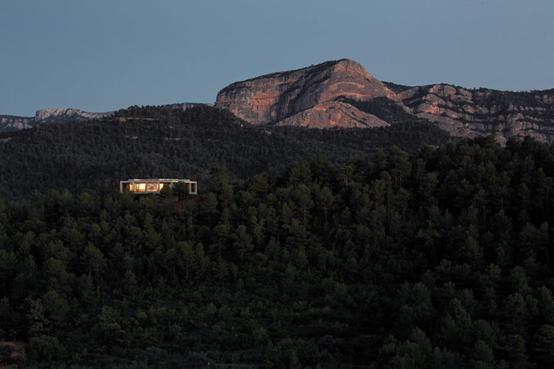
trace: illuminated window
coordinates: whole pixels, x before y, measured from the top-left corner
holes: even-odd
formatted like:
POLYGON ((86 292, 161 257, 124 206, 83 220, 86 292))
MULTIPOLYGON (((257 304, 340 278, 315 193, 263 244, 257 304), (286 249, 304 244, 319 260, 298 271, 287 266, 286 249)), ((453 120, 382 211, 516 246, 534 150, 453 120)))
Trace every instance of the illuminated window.
POLYGON ((157 192, 158 190, 158 183, 147 183, 146 186, 146 191, 149 192, 157 192))
POLYGON ((174 188, 175 184, 180 183, 184 184, 186 186, 188 194, 196 195, 198 190, 197 189, 197 182, 184 179, 183 180, 173 179, 167 180, 145 180, 141 182, 137 180, 120 181, 120 188, 121 192, 127 191, 138 194, 154 194, 159 193, 165 188, 174 188))

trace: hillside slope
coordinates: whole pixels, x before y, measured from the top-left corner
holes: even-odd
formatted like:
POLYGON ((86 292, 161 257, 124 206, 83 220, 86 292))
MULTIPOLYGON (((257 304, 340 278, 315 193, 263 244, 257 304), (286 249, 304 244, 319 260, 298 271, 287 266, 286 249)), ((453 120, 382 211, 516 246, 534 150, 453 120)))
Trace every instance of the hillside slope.
POLYGON ((405 123, 386 129, 364 130, 315 130, 291 127, 257 127, 248 124, 226 111, 206 106, 201 106, 184 110, 162 107, 132 108, 117 112, 112 117, 73 124, 50 124, 14 133, 3 133, 0 138, 0 193, 8 196, 28 194, 30 190, 51 188, 116 190, 119 179, 147 177, 187 177, 202 180, 208 176, 212 167, 225 167, 233 179, 242 179, 265 170, 282 168, 296 161, 316 158, 321 155, 336 161, 343 161, 355 156, 363 156, 378 149, 396 145, 407 151, 413 151, 425 144, 439 145, 448 139, 447 134, 431 125, 405 123))
POLYGON ((279 369, 288 368, 353 369, 414 368, 467 369, 543 369, 552 368, 554 329, 554 232, 554 146, 526 140, 501 147, 487 138, 427 149, 410 156, 398 150, 337 166, 324 160, 294 165, 278 176, 265 173, 237 186, 218 171, 198 196, 179 199, 171 194, 135 198, 126 194, 72 194, 62 191, 37 193, 19 201, 0 202, 0 367, 30 368, 212 369, 219 368, 279 369), (19 347, 27 353, 27 361, 8 355, 19 347))

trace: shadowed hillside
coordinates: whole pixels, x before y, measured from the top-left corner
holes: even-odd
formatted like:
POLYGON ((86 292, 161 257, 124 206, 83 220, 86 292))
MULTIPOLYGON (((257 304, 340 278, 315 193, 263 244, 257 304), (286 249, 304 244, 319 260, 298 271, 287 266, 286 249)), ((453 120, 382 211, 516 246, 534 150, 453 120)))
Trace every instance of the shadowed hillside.
POLYGON ((165 107, 131 108, 117 112, 113 117, 71 124, 46 124, 33 129, 1 135, 0 140, 0 193, 7 196, 27 194, 31 191, 51 188, 110 190, 115 190, 120 179, 148 177, 185 177, 204 180, 215 166, 225 168, 233 179, 242 179, 266 170, 279 170, 298 160, 313 159, 321 155, 335 161, 343 162, 354 157, 362 157, 378 149, 396 145, 405 150, 412 151, 426 144, 436 145, 447 141, 447 135, 431 125, 408 123, 385 129, 365 130, 315 130, 291 127, 254 127, 240 120, 229 112, 206 106, 199 106, 182 111, 165 107))
POLYGON ((339 165, 323 160, 293 165, 279 175, 261 174, 233 186, 221 171, 215 172, 198 196, 179 198, 179 193, 134 198, 129 194, 73 194, 62 191, 42 192, 21 200, 0 202, 0 363, 20 363, 23 368, 161 368, 223 368, 278 369, 286 368, 359 369, 406 368, 473 368, 548 369, 554 360, 554 248, 552 244, 554 217, 554 147, 527 140, 500 147, 490 139, 423 149, 411 156, 395 148, 370 158, 339 165))

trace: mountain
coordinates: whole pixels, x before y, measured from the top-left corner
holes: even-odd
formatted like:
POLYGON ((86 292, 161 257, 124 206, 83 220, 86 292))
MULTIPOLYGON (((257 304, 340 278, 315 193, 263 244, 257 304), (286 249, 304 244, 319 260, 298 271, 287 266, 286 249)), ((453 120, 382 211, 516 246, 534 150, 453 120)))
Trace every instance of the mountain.
MULTIPOLYGON (((41 109, 36 112, 34 117, 25 117, 5 115, 0 115, 0 132, 9 132, 32 128, 45 123, 81 122, 96 119, 108 118, 114 115, 116 111, 108 112, 89 112, 73 108, 48 108, 46 109, 41 109)), ((200 106, 205 106, 209 104, 201 103, 192 103, 187 102, 183 103, 178 103, 163 105, 163 108, 179 110, 184 111, 190 108, 200 106)))
POLYGON ((342 59, 296 70, 270 74, 231 84, 218 93, 215 106, 226 109, 241 118, 255 125, 288 125, 319 128, 352 127, 368 128, 389 126, 400 120, 427 121, 433 123, 453 136, 470 138, 480 136, 492 135, 503 144, 508 138, 530 136, 540 141, 554 141, 554 90, 523 92, 500 91, 489 89, 471 89, 445 84, 437 84, 425 86, 406 86, 389 82, 381 82, 369 73, 356 61, 342 59))
POLYGON ((385 149, 394 145, 408 152, 414 152, 426 144, 439 145, 449 140, 448 135, 433 125, 410 122, 403 122, 387 128, 319 130, 286 126, 253 126, 227 111, 205 105, 184 109, 177 106, 149 107, 133 107, 116 112, 112 116, 75 123, 53 123, 37 125, 34 129, 0 133, 0 197, 26 196, 34 190, 45 190, 51 188, 63 188, 75 191, 87 189, 114 191, 120 179, 150 177, 181 177, 198 179, 203 186, 213 167, 224 168, 233 179, 242 180, 266 170, 278 171, 295 162, 323 157, 336 162, 365 157, 379 149, 385 149))
POLYGON ((371 127, 387 125, 377 117, 359 112, 350 105, 333 103, 339 96, 361 100, 370 100, 377 97, 386 97, 393 100, 397 98, 395 93, 368 73, 359 63, 346 59, 327 62, 318 65, 287 72, 275 73, 232 84, 226 87, 218 93, 215 106, 229 110, 239 117, 253 124, 262 124, 293 125, 322 128, 329 127, 371 127))
POLYGON ((25 117, 5 115, 0 115, 0 132, 6 132, 15 131, 32 128, 44 123, 61 122, 76 122, 107 117, 113 115, 115 112, 109 112, 99 113, 83 111, 79 109, 67 108, 51 108, 37 110, 34 117, 25 117))
MULTIPOLYGON (((229 111, 242 120, 256 126, 293 126, 311 128, 367 128, 388 127, 395 124, 408 122, 433 124, 452 136, 468 138, 493 135, 499 143, 504 143, 511 137, 532 137, 539 141, 554 142, 554 89, 540 91, 518 92, 487 89, 469 89, 448 84, 435 84, 423 86, 410 86, 378 80, 359 63, 348 59, 339 59, 295 70, 273 73, 230 84, 218 93, 214 106, 229 111)), ((0 116, 0 132, 13 131, 31 128, 44 123, 80 122, 111 117, 115 112, 93 113, 71 108, 41 109, 32 117, 0 116)), ((184 110, 204 104, 189 103, 163 105, 168 109, 184 110)))

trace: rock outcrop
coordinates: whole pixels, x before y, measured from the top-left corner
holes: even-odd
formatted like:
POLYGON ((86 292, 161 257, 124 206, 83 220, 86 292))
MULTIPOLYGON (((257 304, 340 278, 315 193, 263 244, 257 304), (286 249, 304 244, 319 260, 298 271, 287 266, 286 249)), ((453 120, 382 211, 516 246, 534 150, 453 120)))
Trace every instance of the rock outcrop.
POLYGON ((318 128, 351 127, 363 128, 382 127, 401 121, 406 121, 406 115, 417 121, 433 123, 454 136, 469 138, 493 134, 499 142, 505 142, 508 138, 530 136, 541 141, 554 141, 554 90, 527 92, 509 92, 486 89, 472 90, 446 84, 440 84, 414 87, 379 81, 365 70, 359 63, 346 59, 342 59, 292 71, 275 73, 231 84, 219 92, 215 106, 229 110, 239 117, 255 125, 265 124, 301 126, 318 128))
POLYGON ((5 132, 16 131, 31 128, 35 126, 34 118, 30 117, 25 117, 5 115, 0 115, 0 132, 5 132))
POLYGON ((342 104, 330 104, 340 97, 362 101, 366 101, 379 97, 386 97, 393 100, 397 100, 396 94, 372 76, 357 62, 345 58, 293 71, 275 73, 231 84, 219 92, 215 107, 227 109, 239 117, 253 124, 266 124, 293 125, 324 128, 328 127, 372 127, 385 124, 376 117, 359 112, 352 106, 346 107, 342 104))
POLYGON ((67 108, 51 108, 37 110, 34 117, 25 117, 4 115, 0 115, 0 132, 4 132, 15 131, 32 128, 45 123, 78 122, 93 119, 99 119, 111 116, 115 112, 96 113, 83 111, 79 109, 67 108))
POLYGON ((370 128, 391 126, 390 124, 376 116, 359 110, 351 105, 340 101, 328 101, 316 105, 277 122, 276 124, 282 126, 302 126, 310 128, 331 128, 335 127, 348 128, 370 128))
POLYGON ((83 111, 79 109, 67 108, 50 108, 46 109, 42 109, 37 111, 34 118, 36 122, 43 123, 50 121, 67 121, 71 120, 74 121, 94 119, 98 119, 110 116, 114 114, 114 112, 104 112, 100 113, 94 112, 89 112, 83 111))
POLYGON ((397 94, 403 103, 418 117, 434 122, 454 136, 473 137, 488 135, 494 135, 499 142, 504 142, 511 137, 522 137, 529 136, 541 141, 554 141, 554 90, 527 92, 509 92, 486 89, 471 90, 446 84, 440 84, 407 89, 397 94))

